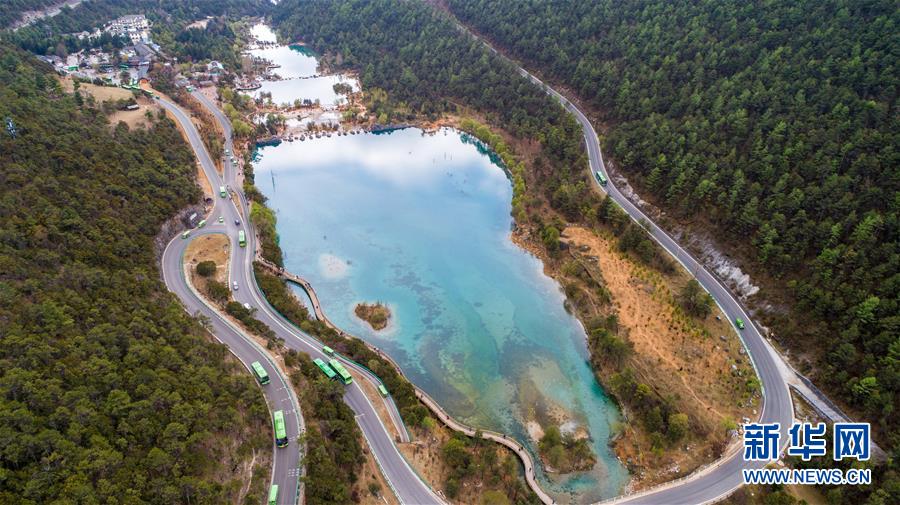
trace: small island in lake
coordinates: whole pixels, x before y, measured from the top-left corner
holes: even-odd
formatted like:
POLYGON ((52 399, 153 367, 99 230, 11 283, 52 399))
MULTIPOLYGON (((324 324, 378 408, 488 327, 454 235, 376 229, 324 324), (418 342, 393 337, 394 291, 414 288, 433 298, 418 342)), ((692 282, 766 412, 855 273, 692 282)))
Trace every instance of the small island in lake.
POLYGON ((363 303, 356 304, 355 313, 359 318, 364 320, 369 323, 372 328, 377 331, 384 329, 386 327, 391 315, 389 308, 381 302, 377 302, 373 304, 363 303))
POLYGON ((558 426, 553 425, 547 428, 538 444, 540 456, 545 465, 562 474, 578 471, 586 471, 591 469, 596 462, 596 458, 592 451, 586 438, 578 438, 569 433, 562 434, 558 426))

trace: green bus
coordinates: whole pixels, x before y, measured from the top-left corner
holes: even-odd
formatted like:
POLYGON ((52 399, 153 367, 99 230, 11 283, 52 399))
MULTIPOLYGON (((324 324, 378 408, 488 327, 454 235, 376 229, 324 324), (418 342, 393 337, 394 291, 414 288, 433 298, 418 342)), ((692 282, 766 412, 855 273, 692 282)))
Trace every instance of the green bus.
POLYGON ((278 492, 279 488, 277 484, 273 484, 270 489, 268 497, 267 505, 277 505, 277 500, 278 492))
POLYGON ((322 351, 327 355, 333 357, 335 356, 335 351, 331 348, 328 346, 323 346, 322 351))
POLYGON ((241 247, 245 247, 246 245, 246 238, 244 230, 239 230, 238 237, 239 246, 241 247))
POLYGON ((288 439, 286 433, 284 416, 283 411, 279 410, 274 412, 274 419, 275 441, 277 447, 286 447, 288 444, 288 439))
POLYGON ((597 180, 600 184, 604 186, 607 185, 607 180, 605 176, 599 171, 596 171, 595 174, 597 180))
POLYGON ((331 367, 338 375, 341 381, 346 385, 352 384, 352 378, 348 371, 335 359, 330 359, 329 364, 331 367))
POLYGON ((198 223, 197 228, 202 228, 206 225, 207 221, 204 219, 198 223))
POLYGON ((327 364, 322 360, 316 357, 313 361, 318 367, 329 379, 333 379, 336 375, 335 371, 327 364))
POLYGON ((225 186, 220 186, 219 191, 220 197, 225 198, 227 197, 227 192, 225 186))
POLYGON ((270 382, 269 376, 263 366, 257 361, 254 361, 251 365, 253 372, 260 384, 264 385, 270 382))
POLYGON ((383 384, 379 384, 378 389, 378 390, 382 397, 386 398, 390 395, 389 394, 387 390, 383 384))

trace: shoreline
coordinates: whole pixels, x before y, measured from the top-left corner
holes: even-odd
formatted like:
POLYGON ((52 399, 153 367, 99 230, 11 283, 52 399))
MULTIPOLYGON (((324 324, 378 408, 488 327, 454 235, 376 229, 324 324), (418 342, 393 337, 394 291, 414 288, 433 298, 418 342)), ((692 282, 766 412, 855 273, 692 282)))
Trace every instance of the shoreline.
MULTIPOLYGON (((340 136, 364 132, 376 134, 411 128, 417 128, 428 134, 436 133, 441 128, 450 127, 462 134, 469 135, 485 148, 498 157, 497 151, 474 131, 465 127, 468 120, 479 123, 484 119, 466 110, 465 115, 443 115, 436 119, 432 120, 417 116, 402 123, 392 123, 382 124, 374 122, 370 116, 367 122, 358 118, 349 119, 341 118, 338 122, 336 134, 340 136), (349 126, 350 132, 340 130, 349 126)), ((535 463, 527 449, 517 441, 504 434, 491 432, 483 432, 483 437, 502 444, 516 452, 526 469, 525 477, 528 484, 544 502, 554 502, 553 498, 546 494, 537 482, 534 467, 535 463)), ((448 415, 439 404, 410 382, 416 391, 416 396, 441 421, 453 429, 472 437, 480 431, 456 420, 448 415)), ((520 172, 521 168, 502 161, 498 163, 511 185, 515 188, 517 179, 522 177, 520 172)), ((537 251, 527 247, 522 247, 522 242, 513 240, 514 244, 522 250, 540 259, 542 264, 542 273, 558 285, 560 281, 548 273, 548 262, 537 251)), ((406 377, 397 363, 382 351, 365 340, 360 339, 368 347, 391 364, 401 376, 406 377)), ((555 474, 542 460, 541 467, 550 482, 556 481, 551 476, 562 476, 577 475, 584 472, 569 472, 565 474, 555 474)), ((609 388, 599 380, 596 370, 592 370, 594 378, 599 381, 606 394, 621 411, 621 403, 609 392, 609 388)), ((628 470, 628 477, 615 496, 631 488, 634 474, 628 470)), ((622 436, 620 431, 611 428, 607 446, 613 447, 613 442, 622 436)), ((278 113, 295 107, 266 107, 265 113, 278 113)), ((302 135, 299 139, 295 136, 286 134, 287 127, 278 132, 280 136, 288 137, 288 141, 304 139, 302 135)), ((344 336, 349 335, 331 323, 326 317, 322 321, 344 336)), ((354 104, 362 102, 363 91, 359 91, 352 96, 354 104)), ((629 467, 613 450, 614 456, 620 465, 627 471, 629 467)), ((312 286, 304 282, 299 285, 307 291, 312 291, 312 286)), ((583 329, 585 324, 573 314, 583 329)), ((534 440, 536 457, 538 440, 534 440)), ((514 216, 513 223, 519 228, 517 221, 514 216)), ((322 132, 318 132, 317 137, 323 136, 322 132)), ((570 304, 566 298, 565 305, 570 304)), ((330 136, 332 132, 323 135, 330 136)))

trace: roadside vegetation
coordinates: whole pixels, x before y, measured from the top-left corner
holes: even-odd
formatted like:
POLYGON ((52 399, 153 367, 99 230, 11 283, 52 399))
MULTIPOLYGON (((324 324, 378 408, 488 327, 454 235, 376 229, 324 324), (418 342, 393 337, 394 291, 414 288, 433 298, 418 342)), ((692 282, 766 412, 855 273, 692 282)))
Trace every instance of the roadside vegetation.
POLYGON ((306 502, 310 504, 347 504, 359 501, 359 491, 354 490, 360 470, 365 460, 361 432, 356 423, 352 409, 343 401, 344 386, 338 382, 328 380, 306 354, 297 352, 291 349, 284 354, 284 363, 299 398, 307 429, 306 434, 307 453, 304 459, 308 474, 304 477, 306 502))
MULTIPOLYGON (((897 100, 896 29, 900 19, 895 2, 805 1, 772 3, 566 2, 564 9, 507 0, 449 0, 450 10, 516 56, 573 91, 610 127, 604 145, 645 198, 663 207, 678 223, 694 229, 714 229, 716 240, 764 285, 758 297, 765 320, 779 340, 797 353, 814 378, 879 427, 878 442, 895 454, 900 441, 897 318, 900 307, 899 205, 897 100)), ((897 477, 890 477, 883 485, 897 487, 897 477)))
POLYGON ((443 489, 447 497, 465 503, 473 503, 475 498, 480 495, 479 503, 499 505, 506 504, 531 504, 540 503, 539 499, 518 477, 520 466, 519 460, 505 448, 482 438, 480 434, 470 437, 458 432, 453 432, 441 448, 441 457, 448 469, 443 489), (479 492, 472 489, 478 487, 486 488, 479 492))
POLYGON ((124 123, 110 127, 103 112, 78 94, 65 94, 54 74, 31 56, 5 45, 0 47, 0 117, 13 119, 16 135, 0 130, 0 265, 0 440, 0 502, 25 504, 56 503, 76 498, 86 503, 111 503, 127 496, 138 502, 156 504, 180 503, 211 504, 262 499, 260 494, 240 496, 252 477, 248 462, 269 448, 267 408, 251 377, 187 314, 162 284, 153 254, 154 236, 167 219, 198 198, 193 157, 173 123, 156 115, 148 128, 129 129, 124 123))
MULTIPOLYGON (((390 394, 401 416, 414 438, 414 443, 401 445, 401 449, 415 467, 433 486, 441 488, 456 503, 471 503, 475 501, 498 504, 510 503, 519 504, 540 502, 520 476, 521 466, 517 456, 503 447, 479 437, 471 438, 452 431, 433 417, 427 407, 418 400, 413 386, 406 378, 399 374, 391 363, 374 352, 360 339, 347 335, 341 336, 320 322, 310 318, 308 310, 299 303, 283 280, 269 273, 260 264, 254 264, 254 270, 257 282, 271 305, 281 314, 305 332, 311 334, 336 351, 365 366, 379 377, 390 394)), ((287 356, 296 356, 303 360, 310 360, 304 355, 286 349, 285 364, 294 359, 287 356)), ((377 494, 373 489, 370 494, 377 494)))
MULTIPOLYGON (((262 257, 279 267, 283 267, 283 256, 280 248, 276 225, 276 218, 275 213, 264 204, 265 200, 254 200, 250 210, 250 215, 251 221, 258 232, 260 243, 262 257)), ((253 196, 258 199, 257 192, 253 196)))
MULTIPOLYGON (((618 254, 624 254, 636 273, 654 281, 663 305, 669 316, 665 344, 673 353, 715 346, 704 320, 684 316, 684 309, 665 290, 683 283, 676 263, 654 243, 643 227, 635 223, 611 201, 594 193, 586 172, 587 161, 578 124, 554 101, 518 73, 515 67, 464 33, 443 13, 424 3, 389 0, 350 0, 338 6, 330 2, 299 2, 288 0, 278 5, 273 15, 276 27, 286 38, 309 41, 333 68, 357 70, 366 91, 379 100, 366 102, 382 122, 411 122, 450 114, 467 118, 459 121, 460 127, 496 151, 514 184, 513 215, 516 220, 515 240, 542 258, 548 272, 562 282, 573 311, 586 323, 614 315, 621 309, 604 284, 602 273, 586 271, 574 254, 564 233, 575 224, 611 236, 618 254), (677 346, 676 336, 685 344, 690 337, 690 346, 677 346)), ((662 470, 676 463, 683 473, 714 457, 723 447, 727 433, 735 425, 731 411, 740 412, 758 401, 759 385, 745 379, 748 362, 738 357, 732 334, 725 353, 701 363, 706 371, 703 386, 716 392, 716 401, 728 408, 729 414, 708 415, 708 405, 700 402, 678 366, 667 366, 665 375, 649 363, 656 360, 652 345, 661 343, 646 341, 640 356, 633 351, 628 328, 617 326, 590 338, 592 362, 603 384, 638 421, 617 443, 628 466, 662 470), (687 436, 679 433, 685 418, 691 429, 687 436), (644 396, 631 395, 641 383, 644 396), (695 450, 683 451, 687 438, 695 450)), ((678 359, 697 364, 696 357, 678 355, 678 359)), ((641 287, 628 287, 630 294, 641 287)))

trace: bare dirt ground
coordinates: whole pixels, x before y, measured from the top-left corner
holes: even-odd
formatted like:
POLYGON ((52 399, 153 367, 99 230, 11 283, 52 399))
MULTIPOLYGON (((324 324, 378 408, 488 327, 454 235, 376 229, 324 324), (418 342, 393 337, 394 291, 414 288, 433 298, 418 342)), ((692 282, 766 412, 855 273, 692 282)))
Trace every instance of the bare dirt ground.
POLYGON ((188 30, 193 28, 204 29, 205 29, 209 21, 208 19, 203 19, 194 22, 188 25, 183 29, 188 30))
POLYGON ((185 264, 189 266, 191 281, 201 293, 205 292, 207 279, 196 274, 196 266, 199 262, 210 260, 216 263, 216 271, 213 279, 223 283, 227 282, 229 251, 229 238, 223 234, 213 234, 198 237, 192 240, 185 251, 184 258, 185 264))
POLYGON ((743 416, 754 418, 753 407, 757 402, 748 395, 746 384, 755 374, 730 324, 716 307, 705 320, 699 321, 681 312, 676 296, 691 277, 680 269, 668 277, 639 264, 617 250, 613 240, 581 227, 568 227, 563 234, 564 239, 590 262, 596 262, 604 284, 611 294, 615 311, 627 337, 634 347, 631 363, 641 381, 649 384, 664 397, 672 397, 679 410, 689 414, 694 427, 712 435, 706 438, 698 437, 687 442, 681 451, 670 451, 662 458, 641 449, 641 438, 645 436, 628 427, 624 437, 617 445, 617 452, 626 462, 654 469, 636 476, 634 485, 641 487, 679 475, 708 461, 714 456, 714 444, 724 442, 724 426, 727 421, 740 423, 743 416))
POLYGON ((125 110, 116 111, 108 116, 111 125, 116 126, 120 121, 126 123, 130 128, 141 127, 146 127, 151 123, 146 114, 149 110, 154 117, 159 108, 156 104, 147 103, 146 99, 138 99, 139 108, 133 111, 125 110))
POLYGON ((201 165, 197 161, 196 165, 197 169, 197 181, 201 188, 203 192, 204 199, 207 198, 215 198, 210 182, 203 169, 201 165))
POLYGON ((393 505, 399 505, 399 502, 385 479, 364 437, 362 439, 365 449, 366 461, 363 466, 356 484, 357 493, 360 498, 360 503, 366 505, 386 504, 393 505), (370 491, 369 487, 372 483, 376 483, 379 488, 377 496, 370 491))
MULTIPOLYGON (((378 392, 375 386, 370 382, 366 380, 356 380, 375 409, 382 423, 386 428, 388 432, 394 440, 398 440, 399 434, 397 429, 389 414, 384 400, 378 392)), ((353 375, 358 377, 358 373, 353 375)))
MULTIPOLYGON (((449 429, 437 422, 435 428, 430 430, 414 428, 412 432, 413 442, 406 444, 398 444, 401 453, 417 472, 434 490, 441 490, 449 472, 441 456, 441 450, 444 444, 449 440, 451 433, 449 429)), ((477 503, 476 499, 467 503, 477 503)))
MULTIPOLYGON (((249 493, 260 494, 265 492, 268 481, 268 470, 271 466, 271 453, 268 449, 271 432, 267 430, 269 423, 265 422, 263 426, 254 426, 244 425, 245 429, 241 436, 233 438, 227 453, 234 455, 220 465, 217 479, 227 484, 228 479, 236 483, 234 503, 243 503, 249 493), (253 440, 251 450, 247 451, 240 446, 259 436, 265 440, 253 440), (243 454, 239 460, 237 454, 243 454)), ((217 266, 214 278, 222 282, 227 281, 227 264, 229 257, 229 242, 226 236, 218 234, 197 237, 189 244, 184 256, 185 264, 189 266, 190 281, 201 294, 205 291, 206 278, 197 275, 195 267, 198 262, 209 260, 214 261, 217 266)), ((236 369, 240 374, 245 369, 239 364, 236 369)), ((236 359, 229 355, 227 359, 237 363, 236 359)), ((233 324, 241 324, 236 321, 232 320, 233 324)))
MULTIPOLYGON (((108 115, 109 122, 113 126, 117 125, 120 121, 124 121, 130 128, 141 127, 146 127, 150 122, 146 116, 148 111, 155 116, 161 108, 154 101, 142 96, 135 99, 140 107, 133 111, 124 110, 116 111, 108 115)), ((116 87, 106 86, 99 86, 87 83, 79 83, 79 91, 92 96, 96 101, 101 103, 107 101, 134 98, 134 94, 128 90, 116 87)), ((74 92, 74 81, 68 78, 60 78, 59 80, 64 90, 69 93, 74 92)))

